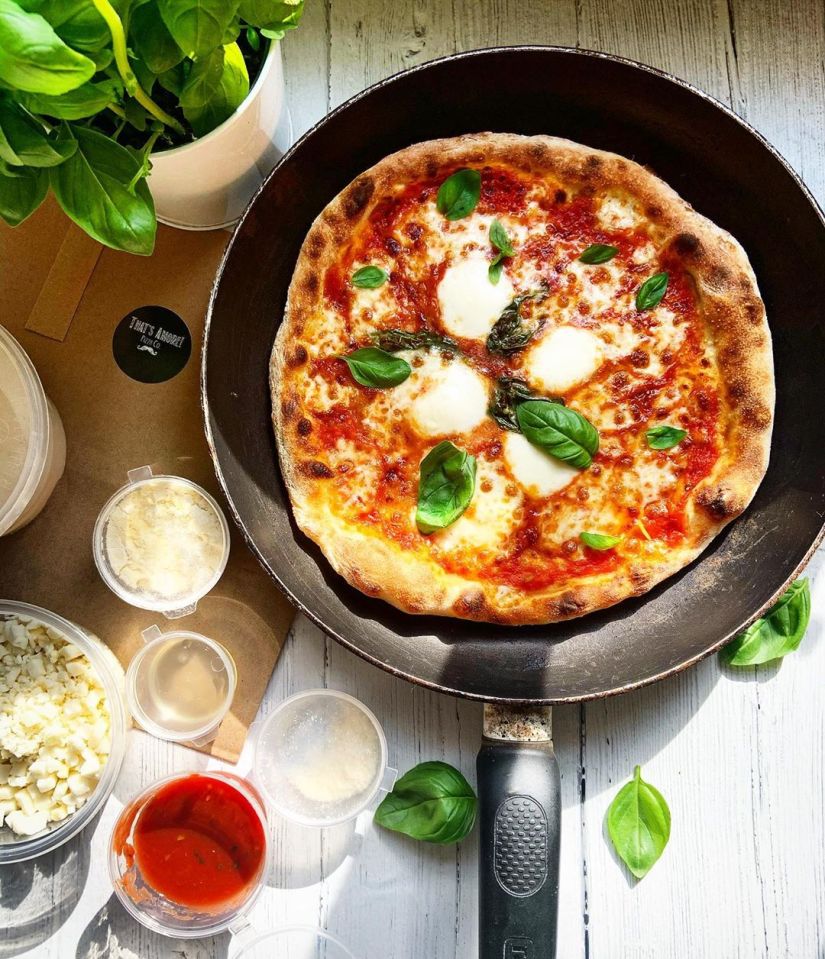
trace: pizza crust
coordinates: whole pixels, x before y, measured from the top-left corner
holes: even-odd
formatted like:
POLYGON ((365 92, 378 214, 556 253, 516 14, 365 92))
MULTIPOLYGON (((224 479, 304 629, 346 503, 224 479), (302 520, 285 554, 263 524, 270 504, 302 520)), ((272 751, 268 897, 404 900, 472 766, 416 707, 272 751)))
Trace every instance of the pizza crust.
POLYGON ((717 533, 748 506, 767 470, 775 399, 771 337, 755 277, 744 250, 732 236, 696 212, 668 186, 645 168, 623 157, 554 137, 483 133, 416 144, 386 158, 356 178, 318 216, 304 241, 289 292, 285 314, 274 344, 270 366, 273 419, 282 470, 299 527, 318 544, 333 567, 355 587, 410 613, 437 614, 505 624, 540 624, 573 618, 642 594, 695 560, 717 533), (379 198, 395 185, 420 177, 435 177, 442 168, 498 163, 535 176, 554 175, 574 192, 618 193, 633 197, 660 250, 670 247, 695 281, 699 303, 715 347, 727 404, 735 415, 725 420, 725 446, 711 473, 692 490, 687 507, 691 543, 674 549, 654 566, 637 562, 569 586, 558 585, 531 593, 489 582, 470 582, 370 531, 336 518, 335 522, 312 500, 316 484, 332 475, 324 463, 303 463, 295 437, 302 399, 294 389, 281 389, 290 367, 304 365, 307 351, 297 343, 304 330, 304 320, 322 301, 321 279, 356 224, 370 215, 379 198))

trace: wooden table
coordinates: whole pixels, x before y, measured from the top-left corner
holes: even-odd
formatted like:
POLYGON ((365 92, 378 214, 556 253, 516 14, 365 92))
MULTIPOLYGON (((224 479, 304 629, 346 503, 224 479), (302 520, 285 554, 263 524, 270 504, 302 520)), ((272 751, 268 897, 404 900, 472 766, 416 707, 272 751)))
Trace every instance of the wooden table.
MULTIPOLYGON (((559 959, 737 959, 817 959, 825 954, 825 834, 822 766, 825 762, 825 576, 822 552, 812 563, 814 620, 802 648, 781 665, 733 673, 711 658, 683 675, 628 696, 554 711, 555 743, 561 761, 564 806, 559 959), (604 839, 606 806, 637 763, 667 797, 673 814, 673 836, 662 860, 641 884, 631 882, 604 839)), ((354 92, 389 74, 453 51, 498 44, 549 43, 612 51, 676 73, 732 106, 781 150, 821 201, 825 199, 825 5, 819 0, 309 0, 302 28, 284 42, 286 72, 297 133, 354 92)), ((473 837, 459 847, 428 847, 367 827, 361 836, 345 830, 322 833, 275 824, 276 862, 269 886, 251 918, 259 928, 297 922, 324 926, 344 939, 358 959, 470 959, 475 956, 477 843, 473 837)), ((189 943, 161 938, 135 925, 113 898, 105 870, 105 848, 113 820, 123 801, 149 780, 183 769, 204 768, 205 758, 134 733, 128 759, 114 796, 94 829, 53 856, 2 871, 0 954, 55 959, 211 959, 229 954, 229 936, 189 943)), ((385 724, 393 763, 403 770, 423 759, 444 758, 473 778, 481 725, 481 707, 421 691, 367 666, 299 619, 272 681, 262 713, 293 691, 326 684, 364 699, 385 724)))

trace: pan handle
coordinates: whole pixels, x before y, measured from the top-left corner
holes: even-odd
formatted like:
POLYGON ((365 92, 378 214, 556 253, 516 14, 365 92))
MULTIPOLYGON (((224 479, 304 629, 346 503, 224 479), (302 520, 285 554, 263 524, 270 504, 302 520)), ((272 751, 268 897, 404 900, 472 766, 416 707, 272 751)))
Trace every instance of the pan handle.
POLYGON ((487 706, 485 710, 485 736, 476 762, 480 803, 479 959, 553 959, 556 954, 561 810, 560 773, 549 734, 550 710, 532 710, 530 716, 539 716, 544 726, 544 738, 524 725, 524 712, 487 706), (495 715, 496 722, 487 722, 490 715, 495 715))

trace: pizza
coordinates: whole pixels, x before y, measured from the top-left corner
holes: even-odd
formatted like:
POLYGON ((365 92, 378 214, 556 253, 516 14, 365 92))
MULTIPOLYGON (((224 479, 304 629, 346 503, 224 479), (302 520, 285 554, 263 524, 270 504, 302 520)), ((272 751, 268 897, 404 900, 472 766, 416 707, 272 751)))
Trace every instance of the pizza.
POLYGON ((541 624, 576 617, 644 593, 691 562, 720 530, 748 506, 767 468, 774 404, 771 336, 754 274, 742 248, 730 235, 703 217, 651 172, 626 158, 553 137, 486 133, 420 143, 387 157, 351 182, 316 218, 301 249, 269 365, 273 418, 282 469, 297 523, 352 586, 410 613, 435 614, 506 624, 541 624))

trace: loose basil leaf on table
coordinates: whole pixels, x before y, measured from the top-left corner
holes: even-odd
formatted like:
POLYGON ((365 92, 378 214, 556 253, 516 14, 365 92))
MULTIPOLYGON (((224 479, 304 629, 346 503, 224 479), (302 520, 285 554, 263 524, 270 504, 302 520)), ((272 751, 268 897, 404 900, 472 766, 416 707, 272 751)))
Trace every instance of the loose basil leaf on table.
POLYGON ((76 149, 76 144, 71 141, 59 141, 56 137, 48 133, 42 123, 37 120, 24 108, 0 94, 0 158, 10 165, 40 167, 52 167, 64 162, 76 149))
POLYGON ((480 196, 481 176, 478 171, 469 169, 461 169, 447 178, 441 185, 438 191, 436 201, 437 209, 449 220, 455 220, 460 219, 470 214, 478 204, 480 196))
POLYGON ((505 353, 515 352, 522 349, 532 340, 539 328, 538 323, 530 327, 525 325, 521 316, 520 311, 522 304, 529 300, 538 300, 547 295, 547 287, 541 287, 531 292, 515 297, 502 312, 489 333, 486 342, 486 347, 490 352, 505 353))
POLYGON ((469 506, 475 492, 476 472, 476 458, 457 447, 451 441, 442 441, 427 454, 421 462, 416 523, 420 532, 428 534, 447 527, 457 520, 469 506))
POLYGON ((347 364, 354 379, 360 384, 368 387, 382 389, 396 386, 403 382, 411 375, 412 367, 404 360, 376 347, 363 347, 348 355, 341 357, 347 364))
POLYGON ((224 0, 158 0, 158 10, 170 34, 176 43, 187 56, 198 57, 212 52, 224 42, 227 29, 235 18, 238 4, 224 0))
POLYGON ((606 551, 614 548, 621 543, 624 537, 591 532, 581 532, 579 538, 587 547, 600 551, 606 551))
POLYGON ((409 350, 424 349, 432 347, 453 353, 458 352, 458 346, 454 341, 446 337, 428 330, 413 332, 396 329, 374 331, 371 335, 372 341, 381 349, 391 353, 403 350, 409 350))
POLYGON ((648 445, 651 449, 660 450, 665 450, 671 448, 681 442, 687 435, 687 431, 664 424, 648 429, 645 434, 648 445))
POLYGON ((43 168, 16 167, 9 176, 0 171, 0 217, 10 226, 15 227, 24 221, 42 202, 48 190, 49 179, 47 171, 43 168))
POLYGON ((389 278, 385 270, 379 267, 372 265, 367 265, 357 270, 352 276, 351 281, 353 285, 360 288, 371 289, 377 288, 383 285, 389 278))
POLYGON ((614 246, 602 244, 591 244, 582 252, 578 258, 583 263, 592 265, 605 263, 615 257, 618 252, 618 248, 614 246))
POLYGON ((660 272, 650 277, 639 287, 636 297, 636 306, 639 311, 647 310, 654 307, 660 303, 666 292, 669 280, 669 274, 666 272, 660 272))
POLYGON ((503 260, 514 255, 515 251, 503 225, 497 218, 492 222, 489 235, 491 243, 499 252, 488 268, 488 276, 491 283, 495 284, 499 282, 503 267, 503 260))
POLYGON ((640 879, 646 875, 661 855, 669 840, 671 829, 671 817, 669 808, 664 798, 656 788, 641 779, 640 766, 636 765, 634 772, 634 778, 619 791, 608 809, 607 818, 608 833, 617 853, 633 874, 640 879))
POLYGON ((472 787, 458 770, 444 762, 432 761, 419 764, 399 779, 392 790, 382 801, 375 813, 375 822, 386 829, 405 834, 417 840, 440 844, 458 843, 469 834, 475 823, 478 801, 472 787))
POLYGON ((576 411, 559 403, 543 399, 532 399, 519 404, 516 410, 518 425, 528 441, 553 457, 580 469, 588 468, 599 448, 599 436, 597 430, 586 418, 576 411))
POLYGON ((723 660, 732 666, 741 667, 762 664, 781 658, 798 648, 809 625, 811 609, 810 587, 806 577, 793 583, 777 603, 765 616, 758 619, 722 650, 721 655, 723 660))

